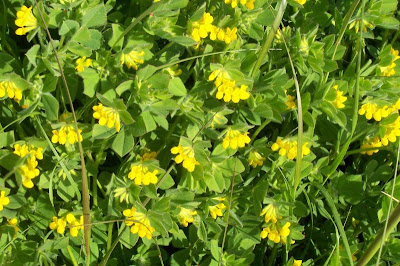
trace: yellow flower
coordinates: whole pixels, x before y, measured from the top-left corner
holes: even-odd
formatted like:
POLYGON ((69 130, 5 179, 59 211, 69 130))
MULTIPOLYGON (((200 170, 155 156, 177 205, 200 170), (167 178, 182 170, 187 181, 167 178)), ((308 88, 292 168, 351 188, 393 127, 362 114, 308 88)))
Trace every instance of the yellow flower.
POLYGON ((170 75, 172 77, 176 77, 181 75, 182 74, 182 70, 180 69, 178 64, 177 64, 173 66, 165 69, 170 75))
POLYGON ((157 176, 156 175, 158 174, 158 170, 154 170, 153 172, 150 172, 147 167, 141 164, 138 165, 133 165, 132 164, 130 173, 128 174, 128 178, 134 181, 136 185, 139 185, 144 184, 142 185, 156 184, 158 180, 157 176))
POLYGON ((272 223, 277 223, 275 222, 279 221, 277 220, 283 218, 278 214, 278 210, 277 207, 273 204, 269 204, 261 211, 260 216, 265 216, 265 222, 267 223, 270 221, 272 221, 272 223))
MULTIPOLYGON (((58 174, 59 179, 61 177, 62 177, 64 181, 66 179, 67 175, 64 171, 65 170, 61 169, 60 170, 58 174)), ((70 174, 75 176, 77 175, 75 170, 73 169, 72 169, 68 171, 70 174)))
POLYGON ((275 42, 278 43, 282 43, 283 41, 284 36, 288 36, 290 34, 291 28, 289 27, 284 27, 283 25, 282 30, 278 28, 275 35, 275 42))
MULTIPOLYGON (((216 96, 217 99, 222 99, 226 102, 230 102, 231 101, 235 103, 237 103, 241 100, 245 100, 249 98, 251 94, 247 91, 248 87, 249 86, 243 85, 239 87, 236 86, 236 81, 224 78, 223 78, 221 84, 217 86, 218 90, 216 96)), ((217 84, 217 82, 214 83, 217 84)))
POLYGON ((192 31, 191 36, 196 42, 200 42, 201 40, 202 39, 207 38, 209 34, 210 33, 215 31, 215 26, 211 25, 214 19, 211 15, 210 13, 205 12, 200 20, 193 23, 192 26, 192 31))
POLYGON ((72 213, 68 213, 70 214, 67 214, 66 219, 69 225, 70 229, 70 233, 72 237, 77 237, 79 230, 83 230, 84 219, 83 216, 80 216, 79 222, 72 213))
POLYGON ((287 109, 294 109, 296 108, 295 97, 291 95, 287 95, 288 100, 285 104, 287 105, 287 109))
POLYGON ((136 64, 143 64, 144 62, 143 55, 144 57, 145 53, 144 51, 137 51, 133 50, 127 54, 122 54, 120 59, 120 63, 121 65, 125 64, 128 68, 128 69, 133 68, 136 70, 138 69, 138 65, 136 64))
POLYGON ((224 203, 220 202, 219 204, 213 206, 209 206, 208 208, 211 216, 215 219, 218 217, 222 217, 223 216, 223 212, 222 212, 226 207, 224 203))
POLYGON ((255 0, 225 0, 225 4, 230 4, 232 8, 233 8, 237 7, 239 2, 247 8, 251 10, 254 9, 254 4, 255 0))
POLYGON ((273 224, 264 228, 260 234, 261 239, 265 239, 267 236, 269 240, 270 240, 277 244, 281 242, 286 244, 286 237, 290 234, 290 230, 289 228, 291 224, 289 223, 291 222, 286 222, 284 226, 281 226, 279 223, 273 224))
MULTIPOLYGON (((64 145, 68 142, 68 144, 73 144, 77 142, 78 142, 78 136, 77 134, 74 126, 68 124, 63 126, 58 130, 54 130, 52 131, 53 135, 51 141, 56 144, 57 143, 64 145)), ((81 134, 82 130, 79 130, 79 139, 81 142, 83 138, 81 134)))
POLYGON ((299 51, 305 55, 308 55, 309 53, 310 48, 308 42, 308 41, 305 36, 303 36, 300 43, 299 51))
POLYGON ((125 216, 127 220, 125 222, 127 226, 131 227, 131 233, 135 234, 137 233, 141 238, 146 237, 147 239, 151 239, 153 234, 155 230, 150 224, 150 222, 148 218, 144 213, 138 212, 136 210, 133 206, 131 209, 127 209, 123 211, 123 215, 125 216))
POLYGON ((224 149, 227 149, 229 146, 231 149, 242 148, 246 145, 245 144, 250 144, 250 137, 248 136, 248 132, 243 133, 243 134, 238 130, 236 130, 228 129, 222 144, 224 149))
POLYGON ((254 150, 252 150, 249 154, 249 164, 254 168, 256 168, 258 166, 262 166, 266 158, 261 155, 261 154, 254 150))
MULTIPOLYGON (((381 147, 382 145, 382 144, 380 140, 379 136, 376 136, 372 139, 367 138, 361 146, 360 148, 363 149, 370 148, 381 147)), ((375 153, 379 152, 379 149, 370 150, 361 152, 361 154, 367 154, 371 156, 372 155, 375 153)))
POLYGON ((400 135, 400 117, 399 117, 392 123, 384 126, 385 131, 384 135, 381 139, 381 143, 385 146, 387 146, 391 141, 393 144, 400 135))
POLYGON ((191 224, 194 220, 194 218, 193 216, 197 215, 197 211, 188 209, 181 207, 179 208, 181 208, 180 212, 178 216, 179 216, 180 223, 185 227, 187 227, 190 222, 191 224))
POLYGON ((30 188, 32 188, 34 185, 32 181, 32 179, 33 179, 39 175, 40 173, 39 169, 35 168, 38 166, 38 162, 36 161, 36 157, 32 156, 26 160, 25 164, 19 167, 19 170, 22 176, 22 183, 25 187, 30 188))
POLYGON ((27 8, 24 4, 19 11, 17 13, 17 18, 15 21, 15 25, 19 27, 16 31, 15 33, 18 35, 24 35, 28 32, 34 29, 38 26, 37 20, 33 14, 32 11, 32 7, 27 8))
POLYGON ((396 73, 394 69, 396 66, 396 64, 392 61, 388 66, 382 67, 381 66, 379 67, 381 72, 382 76, 387 77, 389 77, 395 75, 395 73, 396 73))
POLYGON ((67 4, 73 3, 77 0, 60 0, 60 3, 62 4, 66 4, 69 3, 67 4))
POLYGON ((154 152, 147 152, 143 154, 140 160, 141 160, 141 162, 149 160, 152 160, 156 158, 157 156, 157 152, 153 151, 154 152))
POLYGON ((129 203, 129 188, 125 187, 121 187, 116 189, 115 189, 114 193, 115 193, 114 197, 117 198, 119 197, 120 198, 120 202, 124 201, 125 199, 126 203, 129 203))
POLYGON ((396 110, 395 107, 390 107, 386 105, 380 108, 377 104, 373 103, 367 103, 362 105, 358 112, 359 115, 365 115, 366 119, 369 120, 372 118, 377 121, 380 121, 388 116, 394 111, 396 110))
POLYGON ((5 191, 1 191, 0 194, 0 211, 2 211, 4 207, 4 206, 8 205, 10 201, 8 197, 6 196, 5 195, 5 191))
POLYGON ((57 233, 62 234, 64 234, 65 230, 67 224, 65 219, 63 218, 58 218, 55 216, 52 217, 52 222, 50 223, 49 228, 53 230, 57 230, 57 233))
POLYGON ((356 19, 350 24, 349 29, 352 29, 354 27, 355 32, 356 32, 357 34, 361 27, 363 32, 367 32, 367 28, 372 29, 373 27, 373 25, 364 19, 362 21, 362 25, 360 28, 360 19, 356 19))
POLYGON ((224 30, 223 35, 223 39, 220 39, 220 35, 218 35, 218 39, 225 42, 227 44, 229 44, 233 41, 237 40, 237 29, 238 28, 234 27, 231 29, 228 27, 224 30))
MULTIPOLYGON (((286 156, 291 160, 295 159, 297 156, 297 141, 283 140, 282 139, 278 137, 277 141, 271 146, 271 150, 275 151, 279 150, 279 155, 282 156, 286 156)), ((308 146, 309 142, 305 142, 302 146, 302 157, 309 154, 310 153, 310 149, 308 146)))
POLYGON ((39 148, 35 149, 36 148, 32 145, 23 144, 22 146, 19 144, 15 144, 13 148, 14 148, 14 154, 16 154, 22 158, 29 154, 35 155, 36 159, 41 160, 43 159, 43 148, 39 148))
POLYGON ((347 99, 347 97, 343 96, 344 92, 339 90, 338 89, 338 85, 333 86, 334 90, 335 88, 336 93, 336 97, 334 101, 332 102, 334 103, 336 107, 340 109, 345 107, 344 103, 347 99))
POLYGON ((21 101, 22 97, 22 91, 21 89, 17 87, 15 83, 11 81, 3 81, 1 82, 0 83, 0 98, 1 98, 7 95, 8 98, 13 99, 14 99, 14 101, 18 103, 21 101))
POLYGON ((195 156, 193 148, 189 146, 183 146, 179 145, 172 148, 171 149, 171 153, 175 155, 176 153, 177 155, 174 160, 177 164, 182 163, 183 167, 187 169, 190 173, 194 171, 196 165, 199 165, 199 163, 195 158, 195 156))
POLYGON ((301 5, 304 5, 306 2, 306 0, 294 0, 301 5))
POLYGON ((302 260, 296 260, 294 259, 292 266, 301 266, 302 264, 302 260))
POLYGON ((78 71, 76 72, 80 72, 84 71, 85 68, 92 66, 92 60, 90 59, 86 59, 86 57, 84 56, 80 58, 79 57, 76 61, 76 65, 77 64, 75 68, 78 71))
POLYGON ((121 127, 120 118, 120 114, 119 116, 118 110, 108 107, 103 106, 100 102, 97 106, 93 106, 92 108, 94 112, 93 115, 94 118, 99 120, 98 123, 102 126, 106 125, 109 129, 115 127, 116 131, 119 132, 121 127))
POLYGON ((17 234, 18 230, 19 232, 19 227, 17 225, 18 221, 17 218, 13 218, 11 219, 7 219, 8 224, 14 228, 15 233, 13 237, 16 238, 17 234))

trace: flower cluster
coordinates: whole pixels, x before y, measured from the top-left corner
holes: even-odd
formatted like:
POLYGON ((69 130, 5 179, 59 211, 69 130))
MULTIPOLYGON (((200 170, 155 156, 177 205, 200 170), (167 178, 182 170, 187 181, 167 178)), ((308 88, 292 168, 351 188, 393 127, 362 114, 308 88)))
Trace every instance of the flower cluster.
POLYGON ((56 232, 63 235, 68 223, 68 225, 70 229, 70 233, 72 237, 77 237, 79 230, 82 230, 84 222, 83 221, 83 216, 80 216, 80 218, 78 221, 72 213, 70 213, 66 215, 66 217, 59 218, 55 216, 52 217, 52 221, 49 226, 50 229, 58 231, 56 232))
POLYGON ((94 111, 93 116, 94 118, 99 120, 98 123, 102 126, 106 125, 109 129, 115 127, 115 129, 118 133, 120 131, 121 125, 120 120, 120 116, 117 110, 113 108, 102 106, 104 105, 100 103, 97 105, 92 107, 93 111, 94 111))
POLYGON ((355 28, 354 29, 357 34, 360 29, 364 32, 367 32, 367 29, 373 29, 373 25, 369 22, 367 20, 363 19, 361 23, 361 19, 356 19, 350 24, 349 29, 355 28))
POLYGON ((231 149, 242 148, 246 145, 244 144, 249 144, 250 142, 250 137, 247 135, 250 133, 246 132, 242 134, 239 130, 234 130, 230 128, 227 132, 224 139, 222 144, 224 149, 231 148, 231 149))
POLYGON ((187 227, 190 222, 191 224, 194 220, 194 218, 193 216, 197 215, 197 211, 180 207, 181 209, 178 216, 179 216, 180 223, 185 227, 187 227))
POLYGON ((395 70, 393 69, 397 66, 396 65, 395 61, 399 59, 400 58, 399 53, 399 51, 392 48, 391 49, 390 54, 392 55, 392 59, 391 63, 388 66, 380 67, 379 66, 382 76, 389 77, 395 75, 395 70))
POLYGON ((193 172, 195 168, 196 165, 199 165, 199 163, 195 158, 195 156, 193 148, 189 146, 183 146, 179 145, 172 148, 171 149, 171 153, 175 155, 176 153, 175 161, 177 164, 182 163, 183 167, 187 169, 189 172, 193 172))
POLYGON ((23 158, 28 155, 28 157, 23 165, 19 167, 19 171, 22 177, 22 184, 26 187, 31 189, 34 185, 32 180, 40 174, 40 172, 37 168, 38 164, 37 160, 43 160, 43 149, 39 148, 35 149, 34 145, 29 145, 25 144, 21 145, 16 143, 14 146, 14 153, 23 158))
POLYGON ((138 234, 141 238, 145 237, 150 240, 152 237, 153 233, 155 230, 150 224, 150 222, 148 218, 144 213, 138 212, 137 213, 136 208, 132 207, 131 209, 127 209, 123 211, 123 214, 126 218, 125 224, 129 227, 131 227, 130 231, 134 234, 138 234))
POLYGON ((140 160, 141 162, 149 160, 152 160, 156 158, 157 156, 157 152, 153 151, 154 152, 147 152, 142 155, 140 160))
POLYGON ((282 30, 278 28, 275 34, 275 39, 273 40, 277 43, 282 43, 283 41, 284 36, 286 36, 290 34, 291 30, 291 28, 289 27, 284 27, 283 25, 282 30))
POLYGON ((295 97, 291 95, 287 95, 288 100, 286 102, 287 109, 291 110, 296 108, 295 97))
POLYGON ((208 37, 212 40, 217 40, 223 41, 227 44, 229 44, 233 41, 237 39, 237 27, 232 28, 232 29, 228 27, 225 29, 212 25, 214 19, 210 13, 205 12, 200 20, 193 23, 192 28, 191 37, 198 43, 197 48, 201 41, 201 40, 208 37))
POLYGON ((267 236, 269 240, 270 240, 277 244, 281 242, 285 244, 287 236, 291 233, 289 228, 291 224, 289 223, 291 222, 286 222, 283 226, 278 222, 279 223, 271 224, 271 225, 264 228, 263 229, 260 235, 264 240, 267 236))
MULTIPOLYGON (((396 140, 400 135, 400 115, 393 123, 386 125, 382 126, 384 129, 384 133, 383 137, 377 136, 376 136, 371 139, 367 138, 361 146, 361 149, 370 148, 380 147, 389 145, 389 143, 394 143, 396 140)), ((373 155, 373 154, 378 152, 380 150, 378 149, 374 149, 372 150, 368 150, 360 153, 364 154, 373 155)))
POLYGON ((8 98, 13 99, 14 99, 14 101, 18 103, 21 101, 22 97, 22 93, 21 89, 18 88, 14 82, 10 81, 3 81, 1 82, 0 83, 0 98, 1 98, 7 95, 8 98))
POLYGON ((126 203, 129 203, 129 187, 120 187, 116 189, 115 189, 114 193, 115 193, 114 197, 117 198, 119 197, 121 204, 125 199, 126 203))
POLYGON ((32 7, 27 8, 24 4, 19 11, 17 13, 17 18, 15 21, 15 25, 19 27, 15 32, 18 35, 24 35, 28 32, 38 27, 37 19, 35 17, 32 12, 32 7))
POLYGON ((266 158, 261 155, 261 154, 254 150, 252 150, 251 152, 250 150, 248 161, 249 159, 249 164, 254 168, 256 168, 258 166, 262 166, 266 158))
POLYGON ((142 185, 156 184, 158 180, 157 176, 156 175, 158 174, 158 170, 154 170, 153 172, 150 172, 147 167, 141 164, 137 165, 132 165, 129 173, 128 176, 129 179, 134 180, 135 185, 139 185, 144 184, 142 185))
POLYGON ((136 70, 138 69, 138 64, 142 64, 144 63, 144 59, 143 58, 145 54, 145 52, 143 51, 137 51, 133 50, 126 54, 122 54, 120 59, 120 63, 121 65, 125 64, 128 68, 128 69, 133 68, 136 70))
POLYGON ((344 92, 339 90, 338 89, 338 85, 334 85, 333 88, 335 89, 336 93, 336 97, 334 101, 333 102, 336 107, 340 109, 344 108, 345 107, 344 103, 347 99, 347 97, 343 96, 344 92))
POLYGON ((367 103, 362 105, 358 112, 359 115, 365 115, 366 119, 369 120, 373 118, 374 118, 375 121, 381 121, 383 117, 384 118, 388 117, 388 116, 399 108, 397 108, 398 104, 396 102, 396 104, 392 106, 384 105, 383 107, 379 107, 377 104, 373 103, 367 103))
POLYGON ((226 199, 222 197, 216 197, 218 198, 213 198, 219 201, 219 203, 215 205, 211 206, 208 207, 210 215, 211 215, 214 220, 218 217, 222 217, 223 215, 223 210, 227 208, 226 207, 224 203, 223 203, 226 199))
MULTIPOLYGON (((286 140, 282 140, 279 136, 277 140, 271 147, 272 150, 275 151, 279 150, 279 155, 282 156, 286 156, 291 160, 295 159, 297 156, 297 141, 286 140)), ((309 142, 305 142, 302 146, 302 157, 309 154, 310 153, 310 149, 308 146, 309 142)))
POLYGON ((87 59, 84 55, 83 57, 77 59, 76 61, 76 65, 75 70, 76 68, 77 72, 81 72, 84 71, 85 68, 92 66, 92 61, 91 59, 87 59))
MULTIPOLYGON (((360 148, 363 149, 374 148, 378 148, 382 146, 382 144, 380 140, 379 136, 376 136, 372 138, 373 139, 367 138, 361 146, 360 148)), ((361 152, 361 154, 367 154, 371 156, 372 155, 375 153, 379 152, 379 149, 372 149, 374 150, 370 150, 361 152)))
POLYGON ((278 214, 278 209, 275 204, 270 204, 263 208, 263 209, 260 214, 260 216, 265 216, 265 221, 267 224, 270 220, 273 223, 277 223, 278 219, 279 220, 283 218, 278 214))
POLYGON ((245 6, 247 8, 251 10, 254 9, 254 4, 255 0, 225 0, 225 4, 230 4, 232 8, 233 8, 237 7, 239 2, 240 2, 240 4, 245 6))
POLYGON ((241 87, 236 86, 236 81, 229 78, 229 74, 225 71, 219 69, 213 71, 209 76, 208 80, 211 81, 215 80, 214 83, 218 90, 216 96, 217 99, 222 99, 226 102, 231 102, 237 103, 241 100, 245 100, 249 98, 251 94, 247 90, 249 86, 243 85, 239 86, 241 87))
MULTIPOLYGON (((78 135, 75 129, 75 127, 69 124, 67 124, 63 126, 58 130, 54 130, 52 131, 53 135, 51 139, 52 143, 58 143, 62 145, 65 145, 68 141, 68 144, 73 144, 77 142, 78 142, 78 135)), ((79 129, 79 140, 82 142, 83 138, 81 134, 82 130, 79 129)))
POLYGON ((4 206, 8 205, 10 201, 8 197, 5 196, 5 191, 1 191, 0 194, 0 211, 2 211, 4 207, 4 206))
POLYGON ((306 2, 306 0, 295 0, 296 2, 302 5, 304 5, 306 2))
POLYGON ((294 259, 292 266, 301 266, 302 264, 302 260, 296 260, 294 259))

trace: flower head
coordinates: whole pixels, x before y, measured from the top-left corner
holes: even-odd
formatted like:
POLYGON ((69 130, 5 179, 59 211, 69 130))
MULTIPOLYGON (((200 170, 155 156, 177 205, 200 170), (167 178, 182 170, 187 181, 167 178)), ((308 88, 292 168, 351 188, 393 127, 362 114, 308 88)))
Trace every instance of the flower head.
POLYGON ((32 7, 27 8, 24 4, 19 11, 17 13, 17 18, 15 21, 15 25, 19 27, 16 31, 15 33, 18 35, 24 35, 28 32, 34 29, 38 26, 37 20, 33 14, 32 11, 32 7))
POLYGON ((150 222, 148 218, 144 213, 138 212, 137 213, 136 208, 132 207, 131 209, 127 209, 123 211, 123 214, 126 218, 125 224, 130 227, 131 227, 131 233, 135 234, 137 233, 141 238, 146 237, 147 239, 151 239, 153 234, 155 230, 150 224, 150 222))
POLYGON ((179 216, 180 223, 185 227, 187 227, 190 222, 191 224, 194 220, 194 218, 193 216, 197 215, 197 211, 188 209, 181 207, 180 207, 181 209, 178 216, 179 216))
POLYGON ((15 144, 13 148, 14 148, 14 154, 16 154, 22 158, 29 154, 32 154, 36 159, 41 160, 43 159, 43 148, 40 148, 40 147, 36 149, 33 145, 29 145, 25 144, 21 145, 19 144, 15 144))
POLYGON ((142 185, 156 184, 158 180, 158 179, 156 175, 158 174, 158 170, 154 170, 153 172, 149 171, 147 167, 141 164, 138 165, 133 165, 132 164, 130 173, 128 174, 128 178, 134 181, 136 185, 139 185, 144 184, 142 185))
POLYGON ((291 95, 287 95, 288 100, 286 102, 287 109, 292 110, 290 109, 295 109, 297 106, 295 102, 295 97, 291 95))
POLYGON ((144 62, 143 55, 144 57, 145 53, 144 51, 138 51, 132 50, 132 51, 126 54, 122 54, 120 59, 120 63, 121 65, 125 64, 128 68, 128 69, 133 68, 136 70, 138 69, 138 64, 143 64, 144 62))
MULTIPOLYGON (((67 124, 63 126, 58 130, 54 130, 52 131, 53 135, 51 139, 52 143, 58 143, 64 145, 68 144, 67 143, 72 145, 73 144, 77 142, 78 142, 78 135, 76 132, 75 127, 69 124, 67 124)), ((79 139, 81 142, 83 138, 81 134, 82 130, 79 130, 79 139)))
POLYGON ((66 219, 64 218, 59 218, 55 216, 52 217, 52 222, 50 223, 49 228, 53 230, 57 230, 57 233, 62 234, 64 234, 66 226, 67 226, 66 219))
POLYGON ((75 217, 72 213, 68 213, 70 214, 67 214, 66 219, 69 225, 70 229, 70 233, 72 237, 77 237, 79 230, 83 230, 84 226, 83 227, 84 221, 84 217, 82 216, 81 215, 79 220, 75 218, 75 217))
POLYGON ((36 161, 36 157, 32 156, 30 156, 23 165, 19 167, 19 170, 21 174, 22 178, 22 184, 27 188, 32 188, 34 185, 32 181, 35 177, 39 176, 40 172, 38 168, 37 170, 38 162, 36 161))
POLYGON ((22 97, 22 90, 19 88, 17 86, 14 82, 10 81, 3 81, 1 82, 0 83, 0 98, 6 96, 11 99, 15 99, 13 100, 18 103, 21 101, 22 97))
POLYGON ((98 123, 102 126, 106 125, 109 129, 115 127, 115 129, 118 133, 120 131, 121 125, 120 120, 120 116, 117 110, 113 108, 102 106, 104 105, 100 103, 92 108, 94 112, 93 115, 94 118, 99 120, 98 123))
POLYGON ((292 266, 301 266, 302 264, 302 260, 296 260, 294 259, 292 266))
POLYGON ((224 200, 225 202, 225 198, 221 197, 216 197, 218 198, 213 198, 219 201, 219 203, 215 205, 211 206, 208 207, 210 215, 211 215, 214 220, 218 217, 222 217, 223 215, 223 210, 227 208, 223 202, 224 200))
POLYGON ((114 197, 117 198, 119 197, 120 198, 120 202, 124 201, 125 199, 126 203, 129 203, 129 188, 127 187, 121 187, 116 189, 115 189, 114 193, 115 193, 114 197))
POLYGON ((19 232, 19 227, 17 226, 18 222, 18 219, 17 218, 13 218, 11 219, 7 219, 8 224, 13 227, 15 232, 14 237, 15 239, 17 235, 18 230, 19 232))
POLYGON ((301 5, 304 5, 306 2, 306 0, 294 0, 301 5))
POLYGON ((234 130, 230 128, 227 132, 224 139, 222 144, 224 149, 227 149, 228 147, 232 149, 243 148, 245 145, 250 143, 250 137, 248 136, 248 132, 242 133, 238 130, 234 130))
POLYGON ((261 211, 260 216, 265 216, 265 222, 267 223, 270 221, 272 221, 272 223, 277 223, 275 222, 279 221, 277 220, 282 218, 278 213, 278 208, 273 204, 269 204, 261 211))
POLYGON ((195 156, 193 148, 189 146, 183 146, 179 145, 172 148, 171 149, 171 153, 177 155, 174 160, 177 164, 182 163, 183 167, 187 169, 189 172, 193 172, 195 168, 196 165, 199 165, 198 161, 195 158, 195 156))
MULTIPOLYGON (((295 159, 297 156, 297 141, 285 140, 282 139, 278 137, 277 141, 271 146, 271 150, 275 151, 279 150, 279 155, 282 156, 286 156, 291 160, 295 159)), ((305 142, 302 146, 302 157, 309 154, 310 152, 310 148, 308 147, 309 143, 305 142)))
POLYGON ((384 118, 388 117, 392 112, 396 110, 394 107, 390 107, 387 105, 380 107, 377 104, 373 103, 367 103, 362 105, 358 112, 359 115, 365 115, 366 119, 369 120, 373 118, 377 121, 381 121, 383 117, 384 118))
POLYGON ((289 223, 291 222, 286 222, 282 227, 280 223, 275 223, 271 225, 264 228, 260 234, 261 238, 265 239, 266 237, 275 243, 286 243, 286 239, 289 234, 290 234, 290 230, 289 228, 291 224, 289 223))
POLYGON ((0 211, 2 211, 4 207, 4 206, 8 205, 10 201, 8 197, 6 196, 5 195, 5 191, 1 191, 0 194, 0 211))
POLYGON ((154 152, 147 152, 142 155, 140 161, 141 159, 141 163, 142 162, 155 159, 157 156, 157 152, 153 151, 154 152))
POLYGON ((92 60, 90 59, 86 59, 86 57, 84 56, 82 57, 77 59, 76 61, 76 65, 75 70, 76 68, 77 72, 81 72, 84 71, 85 68, 92 66, 92 60))
POLYGON ((334 101, 333 102, 337 108, 341 109, 345 107, 344 103, 347 99, 347 97, 343 96, 344 92, 339 90, 338 89, 338 85, 336 85, 332 87, 335 89, 336 93, 336 97, 334 101))
POLYGON ((254 150, 251 150, 249 154, 249 164, 254 168, 256 168, 258 166, 262 166, 266 158, 261 155, 261 154, 254 150))

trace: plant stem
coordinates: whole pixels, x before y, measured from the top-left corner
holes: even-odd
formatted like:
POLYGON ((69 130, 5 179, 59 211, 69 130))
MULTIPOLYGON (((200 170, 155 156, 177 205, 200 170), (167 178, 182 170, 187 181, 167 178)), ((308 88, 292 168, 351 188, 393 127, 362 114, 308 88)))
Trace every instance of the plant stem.
MULTIPOLYGON (((81 163, 82 181, 82 197, 83 205, 84 227, 84 231, 85 249, 87 257, 91 256, 90 255, 90 226, 87 225, 90 224, 90 211, 89 192, 87 176, 86 170, 83 150, 81 141, 78 136, 78 144, 80 156, 81 163)), ((55 47, 54 42, 49 31, 46 21, 45 21, 41 10, 38 4, 37 0, 34 0, 38 10, 41 19, 45 28, 46 32, 51 44, 54 55, 58 64, 59 70, 65 87, 74 121, 76 133, 79 137, 79 132, 75 110, 73 104, 72 98, 70 92, 63 69, 57 51, 55 47)))
POLYGON ((73 265, 76 266, 78 266, 78 264, 75 258, 71 249, 70 245, 68 245, 67 248, 67 250, 73 265))
POLYGON ((382 237, 386 234, 384 233, 386 227, 387 238, 387 237, 396 227, 397 225, 400 221, 400 203, 394 210, 387 221, 388 221, 387 225, 388 226, 381 229, 377 235, 374 240, 370 245, 367 250, 357 263, 356 266, 360 266, 367 265, 367 264, 372 258, 378 250, 382 241, 384 241, 384 237, 382 237))
POLYGON ((252 144, 258 135, 264 128, 266 126, 270 123, 270 120, 266 119, 257 129, 253 135, 251 139, 250 144, 252 144))
POLYGON ((109 248, 105 256, 99 265, 100 266, 106 266, 109 259, 115 247, 119 242, 123 234, 128 227, 126 225, 123 230, 122 230, 118 236, 114 241, 110 249, 109 248))
POLYGON ((276 32, 281 22, 287 5, 287 1, 286 0, 282 0, 279 5, 277 14, 272 25, 271 29, 266 37, 263 45, 258 55, 258 58, 251 72, 250 78, 254 78, 262 63, 271 45, 276 32))

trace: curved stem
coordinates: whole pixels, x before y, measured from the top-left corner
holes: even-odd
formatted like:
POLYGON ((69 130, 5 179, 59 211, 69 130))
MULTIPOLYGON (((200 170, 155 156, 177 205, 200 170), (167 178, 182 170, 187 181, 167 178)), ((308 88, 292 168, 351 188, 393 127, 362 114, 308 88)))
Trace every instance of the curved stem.
POLYGON ((264 43, 258 56, 258 58, 251 72, 251 73, 250 77, 254 79, 255 75, 259 69, 271 45, 276 32, 281 22, 287 5, 287 1, 286 0, 282 0, 279 5, 278 11, 273 23, 270 31, 265 39, 264 43))
POLYGON ((266 119, 257 129, 253 135, 251 139, 250 144, 252 144, 258 135, 265 127, 266 126, 271 122, 270 120, 266 119))

